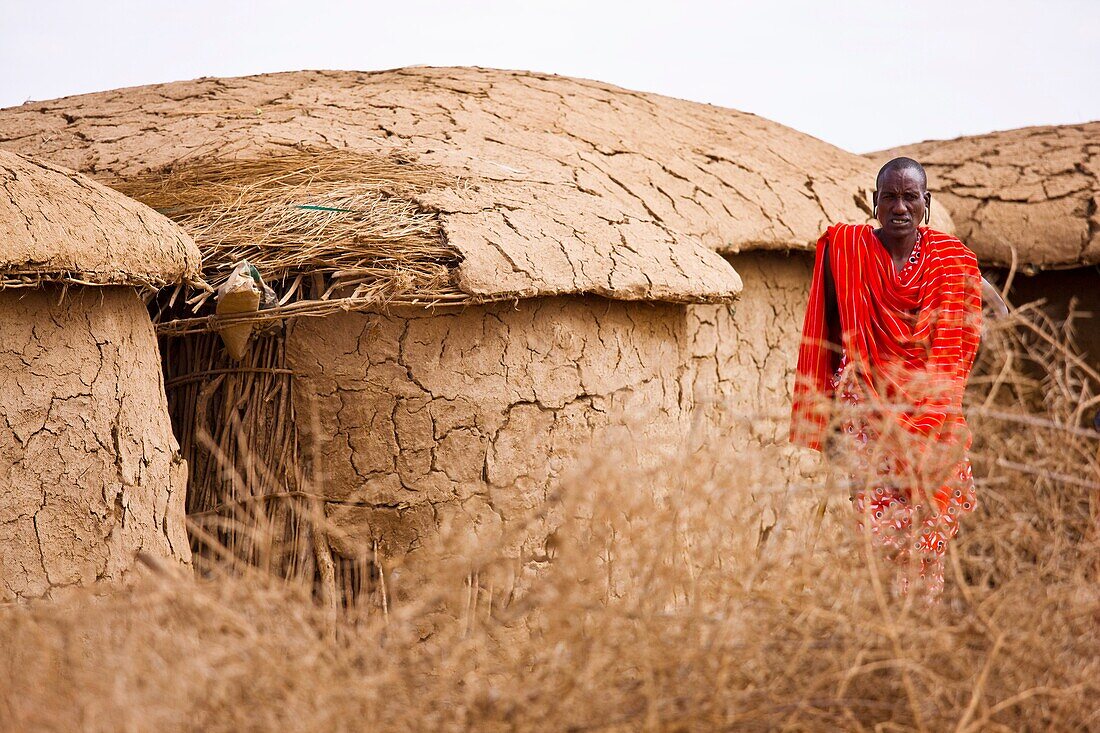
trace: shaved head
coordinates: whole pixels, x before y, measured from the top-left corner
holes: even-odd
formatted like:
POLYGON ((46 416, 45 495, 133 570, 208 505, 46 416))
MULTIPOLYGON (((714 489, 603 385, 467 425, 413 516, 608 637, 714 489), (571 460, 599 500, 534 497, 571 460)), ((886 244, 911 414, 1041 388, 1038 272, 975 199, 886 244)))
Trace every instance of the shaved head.
POLYGON ((915 160, 905 157, 899 157, 891 160, 881 167, 876 180, 876 188, 872 195, 873 215, 883 225, 877 232, 888 239, 911 248, 918 234, 918 225, 923 219, 926 225, 929 221, 931 195, 927 189, 927 176, 922 166, 915 160))
POLYGON ((876 189, 881 188, 883 179, 887 174, 895 171, 912 170, 917 175, 921 185, 922 191, 927 190, 927 175, 922 165, 915 160, 907 157, 898 157, 889 161, 881 167, 876 178, 876 189))

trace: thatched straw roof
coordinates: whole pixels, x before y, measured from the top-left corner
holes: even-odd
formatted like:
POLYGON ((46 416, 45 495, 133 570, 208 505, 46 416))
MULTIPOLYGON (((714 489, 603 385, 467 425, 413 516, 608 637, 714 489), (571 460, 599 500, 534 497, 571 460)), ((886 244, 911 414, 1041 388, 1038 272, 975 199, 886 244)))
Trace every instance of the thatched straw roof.
POLYGON ((715 252, 808 248, 829 222, 866 220, 874 167, 869 161, 768 120, 737 111, 624 90, 603 83, 532 73, 465 68, 409 68, 380 72, 300 72, 171 83, 27 104, 0 112, 0 147, 30 152, 79 168, 120 185, 182 161, 248 159, 250 165, 277 151, 335 148, 368 155, 399 156, 458 183, 428 186, 408 194, 417 205, 437 216, 440 237, 455 254, 454 289, 474 299, 592 292, 614 298, 688 301, 727 300, 740 290, 739 278, 715 252))
POLYGON ((200 253, 191 238, 164 216, 80 174, 8 152, 0 151, 0 179, 5 197, 0 198, 0 288, 34 286, 47 281, 88 285, 136 285, 155 288, 185 280, 198 279, 200 253))
POLYGON ((1035 269, 1072 267, 1100 262, 1100 121, 1076 125, 1031 127, 943 141, 928 141, 868 155, 878 163, 897 155, 913 157, 926 166, 935 196, 951 211, 958 233, 986 264, 1012 265, 1014 248, 1019 265, 1035 269))

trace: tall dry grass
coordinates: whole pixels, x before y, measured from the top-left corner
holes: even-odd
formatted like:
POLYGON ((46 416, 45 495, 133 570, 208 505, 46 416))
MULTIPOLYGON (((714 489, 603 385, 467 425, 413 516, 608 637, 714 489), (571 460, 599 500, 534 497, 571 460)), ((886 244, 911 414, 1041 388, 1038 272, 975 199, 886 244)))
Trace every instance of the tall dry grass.
POLYGON ((530 527, 550 518, 557 528, 538 558, 509 558, 500 550, 511 538, 477 544, 461 525, 441 529, 444 552, 430 558, 425 585, 402 589, 402 567, 381 567, 356 601, 336 606, 319 601, 314 576, 286 581, 214 554, 201 562, 199 580, 152 562, 130 589, 85 589, 54 600, 0 608, 0 727, 6 730, 279 730, 690 731, 728 730, 1003 731, 1100 729, 1100 563, 1097 530, 1100 471, 1097 435, 1081 426, 1098 404, 1091 368, 1066 349, 1059 326, 1031 311, 989 334, 968 400, 981 504, 951 548, 946 597, 931 610, 888 594, 876 556, 865 554, 845 496, 833 495, 820 527, 809 512, 826 490, 821 475, 791 477, 764 446, 736 452, 713 440, 644 472, 612 448, 581 468, 530 516, 530 527))

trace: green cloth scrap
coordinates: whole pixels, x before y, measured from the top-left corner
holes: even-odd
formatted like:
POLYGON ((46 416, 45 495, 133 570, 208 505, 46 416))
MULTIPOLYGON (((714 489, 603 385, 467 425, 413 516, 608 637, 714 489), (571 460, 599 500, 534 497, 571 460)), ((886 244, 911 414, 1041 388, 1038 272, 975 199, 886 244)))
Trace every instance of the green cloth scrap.
POLYGON ((295 208, 299 209, 317 211, 324 211, 346 213, 354 213, 354 211, 349 209, 311 205, 295 205, 295 208))

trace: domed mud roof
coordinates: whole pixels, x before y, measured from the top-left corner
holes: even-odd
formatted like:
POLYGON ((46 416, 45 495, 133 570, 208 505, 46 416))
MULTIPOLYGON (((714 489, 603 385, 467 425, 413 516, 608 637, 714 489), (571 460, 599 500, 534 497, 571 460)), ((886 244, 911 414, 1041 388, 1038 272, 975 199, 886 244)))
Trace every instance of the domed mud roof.
MULTIPOLYGON (((49 158, 93 174, 168 213, 192 231, 211 264, 211 246, 247 238, 239 232, 209 231, 191 198, 175 214, 166 191, 183 179, 222 182, 239 174, 225 170, 229 160, 255 166, 266 157, 287 155, 302 172, 301 157, 317 150, 383 157, 416 167, 421 184, 398 187, 417 215, 431 213, 438 225, 438 238, 453 255, 453 288, 475 300, 589 292, 615 298, 684 301, 726 301, 740 292, 740 278, 718 254, 754 249, 808 249, 830 222, 867 220, 874 168, 870 161, 773 122, 738 111, 625 90, 598 82, 534 73, 467 68, 416 68, 367 73, 308 71, 155 85, 28 104, 0 112, 0 146, 49 158)), ((310 196, 298 190, 297 210, 337 215, 356 207, 310 196)), ((421 241, 413 249, 431 252, 417 264, 445 262, 446 256, 421 241)), ((264 277, 288 278, 294 269, 268 269, 264 277)), ((376 187, 390 192, 383 176, 376 187)), ((258 190, 249 182, 239 192, 258 190)), ((314 263, 332 256, 328 249, 314 263)))
POLYGON ((935 198, 949 208, 959 234, 985 264, 1012 265, 1014 249, 1018 265, 1032 269, 1063 268, 1100 263, 1100 121, 1076 125, 1031 127, 940 141, 928 141, 868 155, 878 163, 899 155, 911 157, 924 164, 935 198))
POLYGON ((80 174, 56 166, 0 150, 0 182, 5 196, 0 197, 0 288, 30 286, 52 281, 88 285, 135 285, 155 288, 199 277, 200 254, 192 239, 170 220, 135 201, 80 174))

